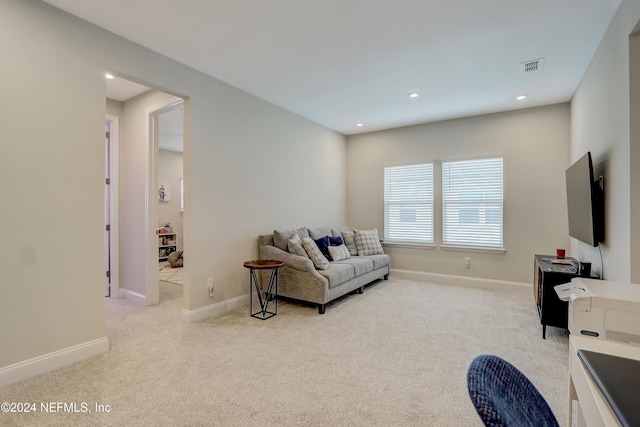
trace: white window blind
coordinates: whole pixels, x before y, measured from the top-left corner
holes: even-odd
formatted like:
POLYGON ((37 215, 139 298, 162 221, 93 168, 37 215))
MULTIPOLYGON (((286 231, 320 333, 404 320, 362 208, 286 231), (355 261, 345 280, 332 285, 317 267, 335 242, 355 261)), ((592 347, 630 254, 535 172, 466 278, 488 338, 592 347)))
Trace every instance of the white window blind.
POLYGON ((442 162, 443 244, 448 245, 493 248, 503 248, 503 159, 499 157, 457 161, 442 162))
POLYGON ((434 239, 433 227, 433 163, 388 167, 384 168, 384 241, 415 243, 433 243, 434 239))

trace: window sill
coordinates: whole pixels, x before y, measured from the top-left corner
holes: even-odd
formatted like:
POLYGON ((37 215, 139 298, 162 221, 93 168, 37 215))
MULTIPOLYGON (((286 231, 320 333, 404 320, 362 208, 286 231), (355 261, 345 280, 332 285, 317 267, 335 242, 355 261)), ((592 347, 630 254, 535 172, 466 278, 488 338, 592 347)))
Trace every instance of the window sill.
POLYGON ((392 241, 382 241, 383 246, 392 247, 397 247, 417 249, 425 249, 432 250, 436 248, 435 244, 421 243, 398 242, 392 241))
POLYGON ((482 247, 466 246, 444 245, 440 245, 440 249, 446 251, 452 251, 475 252, 488 253, 503 254, 506 252, 506 248, 496 248, 482 247))

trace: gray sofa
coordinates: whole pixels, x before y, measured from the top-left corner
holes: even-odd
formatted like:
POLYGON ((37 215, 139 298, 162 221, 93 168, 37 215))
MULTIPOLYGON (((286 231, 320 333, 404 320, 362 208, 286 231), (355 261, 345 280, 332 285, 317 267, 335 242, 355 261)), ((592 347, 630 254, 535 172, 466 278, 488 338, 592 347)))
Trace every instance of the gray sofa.
MULTIPOLYGON (((317 304, 318 312, 324 314, 327 303, 346 294, 356 290, 362 294, 365 285, 380 279, 388 279, 390 264, 390 257, 383 253, 364 256, 359 256, 354 243, 346 244, 351 254, 350 258, 338 261, 331 261, 326 270, 318 269, 314 266, 314 262, 308 257, 289 252, 287 242, 294 233, 298 234, 301 238, 308 237, 314 239, 328 234, 332 236, 345 236, 344 243, 350 241, 354 231, 346 227, 333 228, 329 227, 322 227, 309 229, 305 227, 293 230, 275 230, 273 234, 259 235, 259 251, 261 259, 283 260, 285 266, 279 270, 278 295, 294 299, 317 304)), ((271 273, 264 271, 265 275, 271 273)))

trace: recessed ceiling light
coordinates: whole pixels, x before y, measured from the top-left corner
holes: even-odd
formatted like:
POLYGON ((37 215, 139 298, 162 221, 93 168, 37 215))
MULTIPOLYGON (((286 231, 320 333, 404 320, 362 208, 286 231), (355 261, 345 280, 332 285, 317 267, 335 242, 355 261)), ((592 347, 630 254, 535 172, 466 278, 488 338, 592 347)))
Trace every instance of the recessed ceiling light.
POLYGON ((356 123, 356 126, 358 127, 362 127, 365 125, 362 123, 356 123))
POLYGON ((519 100, 523 100, 527 98, 527 95, 526 95, 522 94, 524 95, 520 95, 515 99, 519 100))
POLYGON ((114 79, 114 76, 110 74, 105 74, 105 77, 108 79, 114 79))
POLYGON ((408 94, 409 98, 417 98, 419 95, 419 93, 415 92, 411 92, 408 94))

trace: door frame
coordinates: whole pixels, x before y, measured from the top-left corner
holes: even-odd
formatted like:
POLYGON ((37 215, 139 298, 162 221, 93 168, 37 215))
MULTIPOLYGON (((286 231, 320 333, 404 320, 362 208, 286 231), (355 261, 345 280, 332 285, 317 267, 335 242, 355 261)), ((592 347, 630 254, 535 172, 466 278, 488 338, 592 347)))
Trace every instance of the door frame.
POLYGON ((156 166, 159 152, 158 139, 158 115, 184 104, 184 98, 174 96, 166 100, 151 106, 145 109, 146 124, 145 131, 147 146, 147 154, 145 164, 145 226, 146 232, 145 247, 146 259, 145 280, 146 302, 147 306, 159 304, 158 246, 158 240, 156 232, 158 227, 158 200, 157 189, 158 175, 156 166))
POLYGON ((105 169, 109 168, 110 185, 109 198, 110 240, 109 250, 105 250, 105 264, 109 265, 110 277, 110 297, 115 298, 120 298, 119 273, 119 166, 119 117, 108 114, 106 114, 106 122, 110 123, 109 152, 109 157, 105 159, 105 169))

